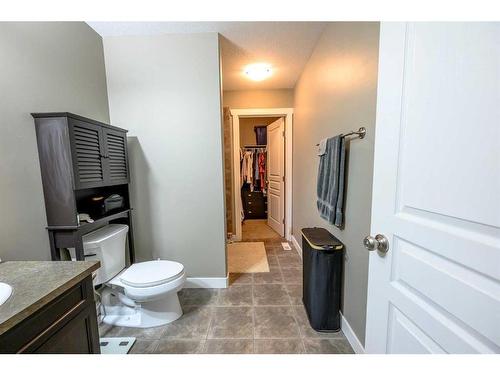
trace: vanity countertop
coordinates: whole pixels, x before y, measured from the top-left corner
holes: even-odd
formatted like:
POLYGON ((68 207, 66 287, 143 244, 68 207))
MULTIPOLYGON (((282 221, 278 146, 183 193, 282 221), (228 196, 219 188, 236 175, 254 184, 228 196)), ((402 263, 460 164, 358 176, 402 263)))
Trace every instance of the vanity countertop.
POLYGON ((13 289, 12 294, 6 302, 0 306, 0 335, 7 331, 78 283, 100 267, 100 263, 96 261, 8 261, 0 264, 0 281, 9 284, 13 289))

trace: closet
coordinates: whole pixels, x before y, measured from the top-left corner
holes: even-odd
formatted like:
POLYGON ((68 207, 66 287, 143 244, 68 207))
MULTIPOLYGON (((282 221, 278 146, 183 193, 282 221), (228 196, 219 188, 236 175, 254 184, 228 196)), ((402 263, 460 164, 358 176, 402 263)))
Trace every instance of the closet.
POLYGON ((266 126, 254 126, 256 144, 244 145, 241 149, 241 163, 240 167, 242 184, 241 191, 243 214, 243 219, 267 219, 267 141, 266 126))

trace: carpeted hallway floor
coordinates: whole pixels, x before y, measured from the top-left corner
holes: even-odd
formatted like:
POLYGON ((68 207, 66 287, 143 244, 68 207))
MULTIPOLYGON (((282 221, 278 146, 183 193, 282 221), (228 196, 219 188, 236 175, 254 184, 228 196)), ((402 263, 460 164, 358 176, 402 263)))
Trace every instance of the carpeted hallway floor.
POLYGON ((242 224, 242 241, 268 240, 277 240, 281 238, 280 235, 267 225, 267 220, 260 220, 254 219, 252 220, 245 220, 242 224))

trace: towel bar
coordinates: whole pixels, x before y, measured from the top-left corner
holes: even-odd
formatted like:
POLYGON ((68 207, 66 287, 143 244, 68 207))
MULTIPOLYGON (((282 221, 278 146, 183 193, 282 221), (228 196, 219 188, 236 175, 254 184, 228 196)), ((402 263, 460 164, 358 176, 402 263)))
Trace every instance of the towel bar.
MULTIPOLYGON (((364 127, 360 127, 358 131, 352 131, 348 133, 340 135, 344 137, 345 137, 353 135, 357 135, 358 137, 358 138, 362 139, 365 137, 366 133, 366 128, 364 127)), ((319 144, 316 144, 316 146, 319 146, 319 144)))

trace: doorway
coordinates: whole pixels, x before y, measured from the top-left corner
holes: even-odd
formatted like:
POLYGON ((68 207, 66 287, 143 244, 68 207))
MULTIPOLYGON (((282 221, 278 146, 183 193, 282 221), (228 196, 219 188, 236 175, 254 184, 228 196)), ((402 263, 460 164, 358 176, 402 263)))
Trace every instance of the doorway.
POLYGON ((234 192, 232 201, 234 222, 232 239, 236 241, 247 241, 267 239, 289 239, 291 232, 292 178, 292 108, 283 109, 231 109, 232 123, 231 131, 233 181, 232 186, 234 192), (259 165, 254 163, 254 157, 260 158, 261 169, 256 169, 259 165), (249 162, 252 162, 253 172, 250 168, 249 162), (262 174, 262 165, 264 170, 262 174))
POLYGON ((241 211, 240 216, 242 224, 242 241, 278 239, 284 237, 284 182, 282 177, 284 173, 284 140, 282 135, 284 126, 283 117, 246 117, 240 119, 240 179, 241 183, 240 189, 236 193, 241 195, 241 211))

